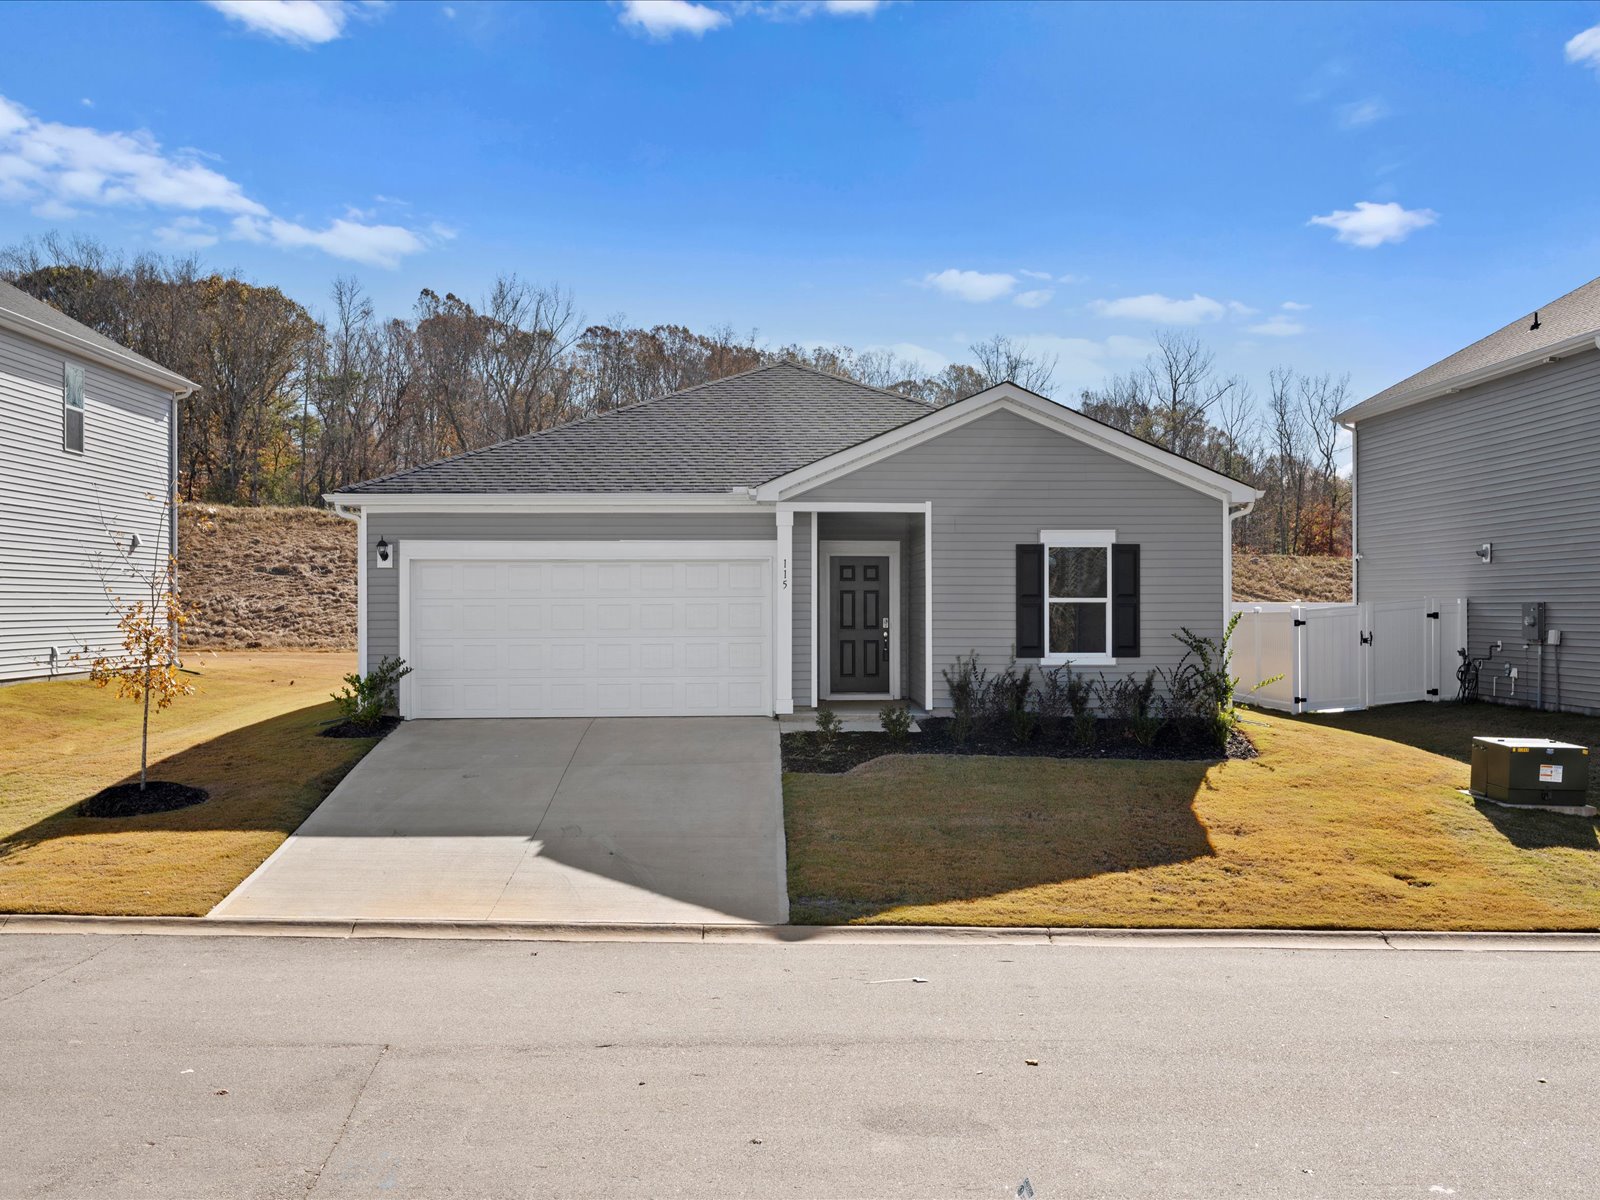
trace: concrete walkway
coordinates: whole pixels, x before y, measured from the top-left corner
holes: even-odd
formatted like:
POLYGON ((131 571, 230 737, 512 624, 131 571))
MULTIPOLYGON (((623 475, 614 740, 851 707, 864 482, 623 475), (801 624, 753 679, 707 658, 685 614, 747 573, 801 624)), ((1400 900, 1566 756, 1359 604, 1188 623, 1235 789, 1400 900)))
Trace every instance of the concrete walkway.
POLYGON ((213 910, 211 917, 646 923, 782 923, 788 916, 776 723, 759 718, 599 719, 409 721, 365 758, 282 847, 213 910))

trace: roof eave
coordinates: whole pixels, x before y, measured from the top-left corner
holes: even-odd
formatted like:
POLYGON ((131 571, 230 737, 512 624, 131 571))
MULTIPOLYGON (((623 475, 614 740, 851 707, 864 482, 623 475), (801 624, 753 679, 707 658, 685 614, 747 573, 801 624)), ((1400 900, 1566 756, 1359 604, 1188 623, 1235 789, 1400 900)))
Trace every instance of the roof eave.
POLYGON ((1379 394, 1340 412, 1335 418, 1337 423, 1349 429, 1361 420, 1392 412, 1502 378, 1591 349, 1600 349, 1600 329, 1595 329, 1487 366, 1388 397, 1379 394))
POLYGON ((590 511, 594 510, 691 511, 757 507, 757 501, 746 488, 725 492, 589 492, 567 493, 512 492, 343 492, 324 493, 322 498, 329 506, 374 511, 590 511))
POLYGON ((92 341, 55 328, 11 310, 0 308, 0 326, 19 334, 147 382, 179 397, 190 395, 200 390, 200 385, 130 352, 127 357, 112 352, 92 341))

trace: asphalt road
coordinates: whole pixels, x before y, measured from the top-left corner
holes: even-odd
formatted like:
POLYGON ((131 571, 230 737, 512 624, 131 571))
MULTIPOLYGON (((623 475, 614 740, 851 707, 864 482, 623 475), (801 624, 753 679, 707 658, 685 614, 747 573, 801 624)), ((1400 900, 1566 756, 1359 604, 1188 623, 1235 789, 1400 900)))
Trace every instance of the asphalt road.
POLYGON ((1494 1197, 1593 1196, 1600 1178, 1594 1123, 1600 1111, 1600 1057, 1595 1036, 1600 954, 1285 950, 1109 946, 588 944, 6 934, 0 938, 0 1197, 608 1196, 1016 1196, 1025 1179, 1039 1200, 1065 1196, 1494 1197))

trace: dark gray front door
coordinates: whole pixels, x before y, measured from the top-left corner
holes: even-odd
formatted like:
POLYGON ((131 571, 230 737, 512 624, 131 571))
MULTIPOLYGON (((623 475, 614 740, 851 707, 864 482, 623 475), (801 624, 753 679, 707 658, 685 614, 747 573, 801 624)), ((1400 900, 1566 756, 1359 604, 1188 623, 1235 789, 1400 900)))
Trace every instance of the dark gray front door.
POLYGON ((888 557, 833 557, 830 561, 830 628, 829 635, 830 691, 835 694, 860 693, 890 693, 889 654, 890 625, 889 566, 888 557))

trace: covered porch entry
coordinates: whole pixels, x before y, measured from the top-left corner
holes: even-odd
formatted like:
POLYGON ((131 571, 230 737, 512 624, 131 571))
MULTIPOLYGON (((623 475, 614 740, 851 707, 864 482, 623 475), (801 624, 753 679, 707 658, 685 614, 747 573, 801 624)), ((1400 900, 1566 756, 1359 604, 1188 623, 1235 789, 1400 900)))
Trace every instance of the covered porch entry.
POLYGON ((794 695, 796 710, 814 709, 819 703, 856 706, 899 700, 924 711, 930 694, 932 605, 931 504, 891 504, 794 503, 795 559, 804 565, 805 585, 795 594, 794 695))

